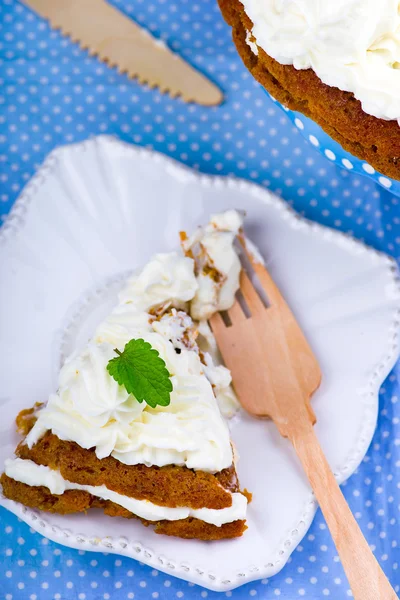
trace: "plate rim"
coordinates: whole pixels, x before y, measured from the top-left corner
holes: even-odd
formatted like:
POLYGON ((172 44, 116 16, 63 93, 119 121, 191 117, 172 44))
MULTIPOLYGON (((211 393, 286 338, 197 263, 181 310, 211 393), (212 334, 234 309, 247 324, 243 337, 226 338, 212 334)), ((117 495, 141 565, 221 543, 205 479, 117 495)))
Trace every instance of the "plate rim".
MULTIPOLYGON (((202 187, 236 188, 251 195, 265 204, 273 205, 290 227, 296 229, 307 229, 309 233, 330 242, 335 243, 349 251, 374 256, 387 269, 389 277, 400 298, 400 275, 396 261, 391 257, 342 232, 311 221, 300 215, 281 198, 267 189, 243 179, 227 176, 202 174, 161 153, 125 142, 109 135, 100 135, 81 142, 57 147, 47 157, 21 192, 0 230, 0 243, 4 244, 23 226, 28 208, 41 185, 52 172, 54 167, 66 152, 87 151, 90 147, 105 144, 115 144, 125 153, 155 162, 163 166, 167 172, 173 171, 197 182, 202 187)), ((95 536, 89 537, 51 524, 46 520, 45 513, 37 511, 5 498, 0 489, 0 505, 9 510, 41 534, 58 543, 82 550, 108 552, 128 556, 169 574, 203 586, 214 591, 228 591, 254 580, 270 577, 278 573, 310 527, 318 507, 312 492, 303 509, 298 525, 289 532, 274 553, 276 561, 260 566, 250 565, 235 575, 218 575, 195 566, 160 555, 140 543, 124 538, 115 539, 109 536, 101 539, 95 536)), ((355 446, 349 454, 344 465, 340 466, 335 475, 340 484, 353 474, 366 454, 375 430, 379 406, 379 388, 395 363, 399 355, 400 311, 399 307, 393 310, 393 316, 389 328, 385 358, 373 368, 369 374, 363 395, 364 417, 355 446)))

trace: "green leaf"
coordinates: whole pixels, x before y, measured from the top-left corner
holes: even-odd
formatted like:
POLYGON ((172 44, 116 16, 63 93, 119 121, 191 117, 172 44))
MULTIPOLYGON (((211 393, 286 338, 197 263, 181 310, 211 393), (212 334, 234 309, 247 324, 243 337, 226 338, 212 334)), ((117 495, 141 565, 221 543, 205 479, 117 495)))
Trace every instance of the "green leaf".
POLYGON ((119 355, 108 362, 107 369, 110 375, 121 385, 125 386, 128 393, 133 394, 139 402, 145 401, 148 405, 154 408, 158 405, 167 407, 170 403, 170 394, 172 390, 172 383, 164 361, 159 355, 158 351, 152 348, 150 344, 142 339, 132 339, 126 345, 122 353, 117 349, 114 351, 119 355))

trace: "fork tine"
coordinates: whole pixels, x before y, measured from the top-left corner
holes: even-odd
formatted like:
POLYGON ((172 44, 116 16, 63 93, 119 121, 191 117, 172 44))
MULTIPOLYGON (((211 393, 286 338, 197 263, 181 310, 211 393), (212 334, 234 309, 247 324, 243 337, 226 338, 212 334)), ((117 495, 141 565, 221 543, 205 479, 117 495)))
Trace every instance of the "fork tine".
POLYGON ((216 312, 210 317, 209 322, 210 326, 215 336, 218 337, 218 334, 223 336, 223 331, 226 327, 226 326, 222 317, 220 313, 216 312))
POLYGON ((240 278, 240 288, 250 310, 250 313, 253 314, 261 311, 265 309, 264 305, 256 290, 246 272, 242 270, 240 278))
POLYGON ((286 304, 277 286, 268 272, 263 265, 259 264, 255 264, 254 267, 256 273, 262 286, 268 297, 270 304, 275 306, 278 304, 282 306, 286 304))
POLYGON ((243 311, 236 297, 233 306, 227 311, 233 326, 234 325, 244 320, 246 320, 246 316, 243 311))
POLYGON ((247 248, 244 236, 239 235, 238 238, 241 245, 264 290, 266 294, 271 305, 275 305, 277 302, 281 302, 283 300, 279 290, 269 273, 262 263, 257 262, 247 248))

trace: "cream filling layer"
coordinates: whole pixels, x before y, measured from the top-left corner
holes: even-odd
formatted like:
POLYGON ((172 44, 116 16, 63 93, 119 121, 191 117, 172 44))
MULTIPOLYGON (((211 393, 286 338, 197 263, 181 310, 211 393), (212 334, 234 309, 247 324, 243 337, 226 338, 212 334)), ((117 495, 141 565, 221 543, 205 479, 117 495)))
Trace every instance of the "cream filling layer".
POLYGON ((17 458, 5 460, 5 472, 7 476, 15 480, 31 486, 43 486, 48 488, 52 494, 61 495, 67 490, 75 489, 85 491, 101 499, 112 501, 141 518, 151 521, 167 520, 172 521, 193 517, 205 522, 219 527, 227 523, 246 519, 247 499, 242 493, 232 493, 232 506, 218 510, 208 508, 194 509, 187 507, 170 508, 158 505, 146 500, 138 500, 118 493, 108 489, 105 485, 99 486, 82 485, 65 480, 59 472, 42 465, 38 465, 32 461, 17 458))

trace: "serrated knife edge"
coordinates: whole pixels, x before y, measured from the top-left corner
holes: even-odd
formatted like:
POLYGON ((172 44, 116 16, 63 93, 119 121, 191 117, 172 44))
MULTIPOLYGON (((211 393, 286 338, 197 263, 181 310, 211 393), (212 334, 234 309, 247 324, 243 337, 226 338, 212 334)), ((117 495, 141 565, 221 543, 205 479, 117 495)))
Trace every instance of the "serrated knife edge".
POLYGON ((53 28, 60 30, 92 55, 111 66, 117 67, 118 71, 149 85, 158 88, 174 97, 181 96, 183 100, 208 106, 219 105, 223 100, 223 95, 220 89, 206 77, 156 39, 152 35, 104 0, 24 0, 24 3, 42 17, 48 20, 53 28))

